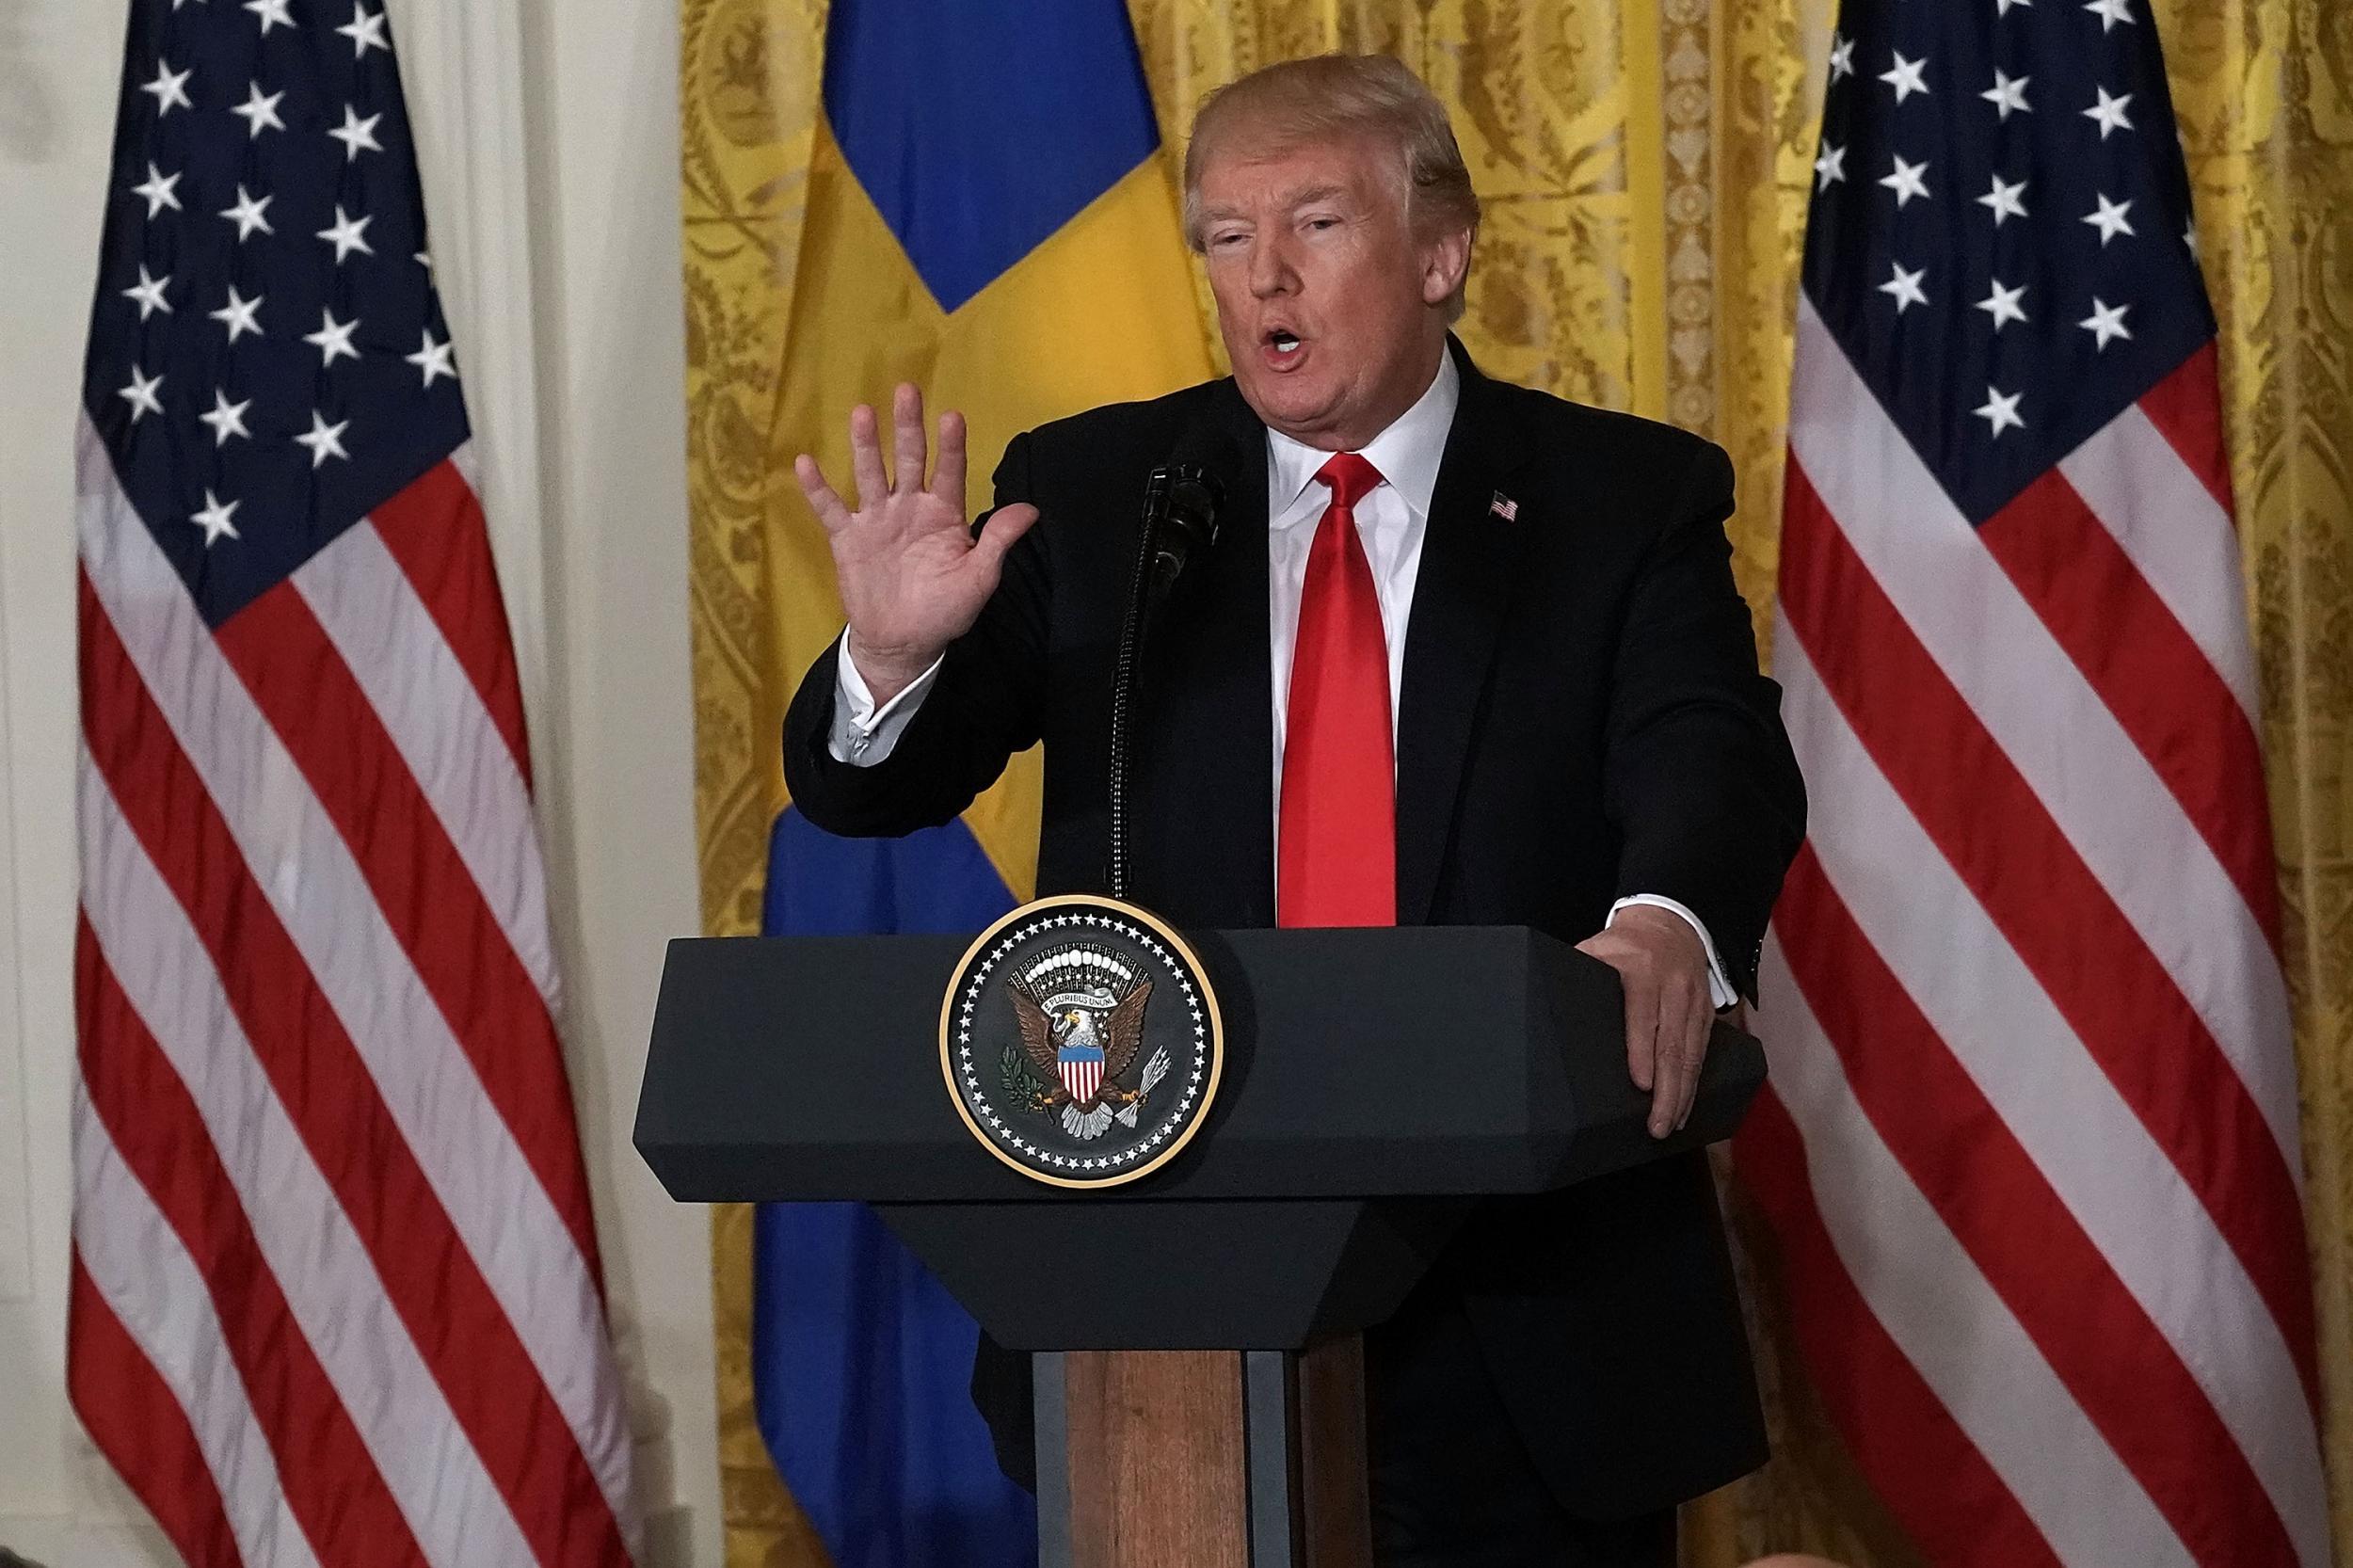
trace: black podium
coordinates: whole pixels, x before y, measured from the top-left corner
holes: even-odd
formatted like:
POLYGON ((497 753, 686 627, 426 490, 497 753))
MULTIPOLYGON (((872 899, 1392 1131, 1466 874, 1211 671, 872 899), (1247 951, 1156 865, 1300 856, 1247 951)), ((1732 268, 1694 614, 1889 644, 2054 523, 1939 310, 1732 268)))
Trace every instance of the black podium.
POLYGON ((1029 1180, 984 1150, 959 1121, 942 1076, 938 1038, 941 998, 967 937, 680 939, 667 957, 635 1129, 636 1147, 679 1201, 869 1201, 1000 1342, 1036 1352, 1043 1568, 1175 1563, 1356 1568, 1366 1561, 1359 1332, 1392 1313, 1478 1197, 1546 1192, 1730 1135, 1765 1075, 1758 1043, 1719 1022, 1689 1126, 1664 1142, 1647 1135, 1648 1098, 1627 1080, 1616 973, 1558 940, 1520 927, 1189 933, 1220 999, 1226 1028, 1225 1082, 1201 1134, 1167 1167, 1128 1188, 1076 1193, 1029 1180))

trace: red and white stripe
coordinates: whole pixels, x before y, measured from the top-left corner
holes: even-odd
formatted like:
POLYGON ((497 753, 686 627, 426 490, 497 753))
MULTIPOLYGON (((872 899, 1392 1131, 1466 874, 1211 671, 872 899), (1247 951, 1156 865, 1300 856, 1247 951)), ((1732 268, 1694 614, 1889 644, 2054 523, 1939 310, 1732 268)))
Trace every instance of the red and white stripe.
POLYGON ((1099 1057, 1092 1060, 1065 1061, 1059 1064, 1059 1073, 1064 1086, 1075 1105, 1083 1106, 1095 1098, 1101 1086, 1104 1063, 1099 1057))
POLYGON ((1737 1153, 1785 1244, 1801 1343, 1861 1464, 1931 1562, 2324 1566, 2329 1560, 2293 1064, 2247 627, 2209 347, 1979 528, 1968 524, 1805 301, 1801 300, 1775 664, 1814 810, 1768 944, 1759 1018, 1774 1079, 1737 1153))
POLYGON ((192 1564, 623 1565, 633 1549, 628 1434, 605 1321, 587 1188, 552 1011, 556 986, 514 664, 481 516, 456 459, 442 462, 218 629, 210 629, 116 481, 105 449, 86 421, 80 445, 83 917, 77 950, 80 1050, 72 1386, 85 1423, 192 1564))

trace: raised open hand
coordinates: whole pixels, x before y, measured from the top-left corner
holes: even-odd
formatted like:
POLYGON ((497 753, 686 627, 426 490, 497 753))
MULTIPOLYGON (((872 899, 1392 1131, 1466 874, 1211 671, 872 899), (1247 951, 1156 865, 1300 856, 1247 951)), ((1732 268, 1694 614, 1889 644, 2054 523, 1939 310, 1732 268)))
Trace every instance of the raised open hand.
POLYGON ((850 654, 877 703, 885 703, 923 672, 953 638, 969 629, 999 581, 1005 553, 1038 517, 1035 507, 1019 503, 998 509, 976 539, 969 531, 966 507, 966 431, 962 415, 952 410, 939 416, 937 459, 926 484, 926 437, 921 395, 912 384, 901 384, 893 396, 893 474, 886 471, 876 411, 861 404, 850 413, 852 465, 859 504, 854 512, 829 485, 813 456, 802 453, 793 463, 799 483, 828 536, 848 625, 850 654))

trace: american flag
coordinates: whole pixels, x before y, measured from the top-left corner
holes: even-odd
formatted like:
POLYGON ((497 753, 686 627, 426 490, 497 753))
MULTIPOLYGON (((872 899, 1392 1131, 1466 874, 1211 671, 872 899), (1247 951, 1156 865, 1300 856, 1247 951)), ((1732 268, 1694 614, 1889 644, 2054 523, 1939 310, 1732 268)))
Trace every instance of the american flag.
POLYGON ((1863 1468, 1930 1562, 1996 1565, 2324 1564, 2329 1558, 2316 1433, 2313 1315, 2300 1206, 2297 1110, 2250 652, 2218 408, 2214 320, 2201 284, 2187 184, 2153 20, 2142 0, 1846 0, 1833 47, 1799 312, 1775 665, 1816 808, 1767 948, 1760 1024, 1773 1056, 1773 1087, 1737 1149, 1779 1233, 1805 1354, 1863 1468))
POLYGON ((427 255, 420 186, 385 15, 360 0, 134 0, 86 374, 77 459, 82 760, 70 1391, 86 1426, 191 1565, 624 1564, 630 1558, 629 1444, 605 1323, 592 1212, 552 1011, 556 991, 515 663, 471 472, 468 424, 427 255))

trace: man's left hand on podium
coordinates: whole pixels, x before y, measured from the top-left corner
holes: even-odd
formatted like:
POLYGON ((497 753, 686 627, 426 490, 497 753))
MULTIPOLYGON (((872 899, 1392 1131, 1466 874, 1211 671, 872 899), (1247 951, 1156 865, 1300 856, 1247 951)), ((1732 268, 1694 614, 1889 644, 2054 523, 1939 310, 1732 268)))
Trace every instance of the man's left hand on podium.
POLYGON ((1605 930, 1578 944, 1577 948, 1618 970, 1624 991, 1628 1073, 1636 1086, 1653 1095, 1648 1130, 1657 1139, 1682 1128, 1691 1110, 1714 1017, 1706 951, 1692 926, 1678 915, 1655 905, 1632 904, 1620 908, 1605 930))

